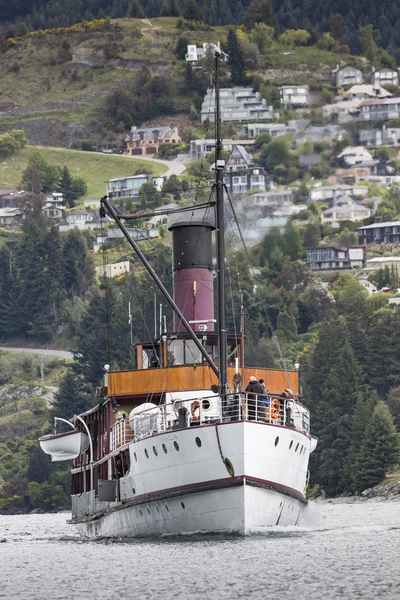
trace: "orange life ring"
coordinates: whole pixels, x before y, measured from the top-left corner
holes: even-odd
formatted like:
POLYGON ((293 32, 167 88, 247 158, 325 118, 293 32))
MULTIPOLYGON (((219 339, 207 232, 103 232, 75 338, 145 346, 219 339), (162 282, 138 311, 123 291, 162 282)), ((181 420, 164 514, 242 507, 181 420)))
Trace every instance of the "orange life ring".
POLYGON ((190 407, 191 413, 191 417, 192 419, 197 421, 200 420, 200 410, 201 404, 200 406, 200 401, 196 400, 192 402, 190 407), (198 411, 198 416, 196 413, 197 409, 198 411))
POLYGON ((271 413, 272 419, 277 420, 280 414, 280 403, 278 399, 274 398, 271 401, 271 413))

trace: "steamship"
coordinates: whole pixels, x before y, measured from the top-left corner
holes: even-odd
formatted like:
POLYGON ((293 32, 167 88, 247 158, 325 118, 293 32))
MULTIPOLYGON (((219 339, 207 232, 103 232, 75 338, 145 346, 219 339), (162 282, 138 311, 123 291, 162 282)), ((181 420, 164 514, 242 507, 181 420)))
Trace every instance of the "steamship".
MULTIPOLYGON (((40 439, 41 448, 52 456, 53 461, 72 459, 72 523, 87 537, 128 537, 199 532, 228 532, 245 535, 278 525, 299 524, 306 502, 309 456, 318 442, 310 433, 310 412, 298 401, 299 387, 297 371, 257 368, 246 365, 244 353, 244 326, 239 336, 226 332, 225 295, 224 201, 222 146, 219 133, 219 101, 216 92, 217 139, 214 219, 196 217, 179 219, 170 225, 173 242, 173 298, 168 293, 135 241, 131 239, 123 221, 107 198, 102 199, 100 212, 113 218, 174 311, 174 333, 161 333, 156 341, 136 345, 136 370, 106 372, 99 405, 65 422, 71 430, 46 436, 40 439), (269 394, 248 393, 244 390, 251 377, 264 380, 269 394), (214 315, 213 235, 216 239, 217 311, 214 315), (289 387, 291 394, 281 394, 289 387)), ((217 89, 219 55, 215 56, 217 89)))

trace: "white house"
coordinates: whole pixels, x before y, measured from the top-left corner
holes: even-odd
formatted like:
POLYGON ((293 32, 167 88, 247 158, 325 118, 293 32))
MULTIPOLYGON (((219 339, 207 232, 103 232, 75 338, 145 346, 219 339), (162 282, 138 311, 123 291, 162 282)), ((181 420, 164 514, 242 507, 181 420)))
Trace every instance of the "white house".
MULTIPOLYGON (((236 145, 226 163, 224 175, 224 182, 231 194, 241 193, 245 193, 252 190, 258 190, 262 192, 266 190, 268 185, 268 181, 266 173, 263 168, 254 166, 253 163, 252 155, 247 152, 243 146, 236 145)), ((215 165, 212 165, 211 169, 215 170, 215 165)))
POLYGON ((321 223, 329 225, 336 225, 344 221, 350 221, 357 222, 369 218, 371 215, 371 210, 354 202, 345 196, 336 200, 332 207, 321 212, 321 223))
MULTIPOLYGON (((211 153, 215 151, 216 145, 216 139, 202 139, 196 139, 190 141, 190 148, 189 155, 192 160, 198 160, 203 158, 207 156, 211 153)), ((247 149, 251 149, 255 143, 255 139, 239 140, 227 139, 222 140, 223 151, 232 151, 235 145, 240 145, 247 149)))
POLYGON ((80 210, 72 212, 67 215, 65 220, 60 222, 59 227, 60 231, 64 231, 74 229, 84 230, 91 229, 95 229, 101 227, 101 220, 99 214, 97 210, 85 209, 87 210, 80 210))
POLYGON ((360 279, 360 284, 368 291, 369 295, 371 295, 377 292, 377 287, 372 283, 366 279, 360 279))
POLYGON ((399 82, 398 72, 397 69, 393 69, 389 67, 381 67, 373 72, 371 76, 371 82, 373 86, 378 85, 382 86, 389 85, 397 86, 399 82))
POLYGON ((220 46, 220 42, 215 43, 211 42, 205 42, 202 46, 198 47, 195 45, 187 45, 187 52, 185 58, 186 62, 194 66, 198 64, 199 61, 209 56, 214 56, 216 51, 219 52, 221 62, 226 62, 228 59, 228 55, 221 50, 220 46))
MULTIPOLYGON (((220 113, 222 122, 244 122, 252 120, 256 121, 267 120, 272 120, 274 117, 273 107, 268 105, 266 101, 259 92, 255 91, 250 87, 241 87, 237 86, 232 88, 220 88, 220 113)), ((214 89, 208 88, 202 104, 200 117, 203 124, 207 119, 214 124, 215 121, 215 93, 214 89)))
POLYGON ((369 151, 363 146, 347 146, 336 158, 346 166, 352 166, 361 163, 372 161, 373 158, 369 151))
POLYGON ((139 191, 143 184, 148 183, 153 183, 158 191, 160 191, 164 181, 164 177, 153 177, 152 175, 144 174, 139 175, 116 178, 107 181, 106 184, 107 195, 112 199, 129 198, 135 201, 139 196, 139 191))
POLYGON ((368 84, 356 84, 346 91, 346 94, 349 98, 354 99, 364 100, 370 98, 389 98, 393 95, 378 84, 374 85, 368 84))
POLYGON ((115 263, 109 264, 96 267, 95 270, 98 276, 101 278, 107 277, 108 278, 113 278, 130 272, 130 261, 122 261, 115 263))
POLYGON ((64 207, 63 202, 63 193, 53 193, 48 195, 45 199, 43 208, 43 212, 46 216, 55 220, 62 219, 64 207))
POLYGON ((284 85, 279 87, 280 100, 282 105, 286 108, 304 108, 308 107, 309 103, 309 90, 308 86, 300 85, 284 85))
POLYGON ((361 70, 353 66, 349 65, 346 65, 342 67, 338 66, 333 73, 335 79, 336 87, 341 87, 345 85, 354 84, 363 84, 363 75, 361 70))

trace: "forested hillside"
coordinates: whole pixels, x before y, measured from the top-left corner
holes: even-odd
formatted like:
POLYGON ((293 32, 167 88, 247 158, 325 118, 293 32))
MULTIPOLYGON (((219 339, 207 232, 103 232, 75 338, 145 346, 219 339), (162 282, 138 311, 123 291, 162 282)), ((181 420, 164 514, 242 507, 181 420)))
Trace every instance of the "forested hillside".
POLYGON ((314 2, 310 0, 236 0, 198 0, 198 8, 194 0, 141 0, 94 0, 38 0, 33 4, 28 0, 19 0, 12 2, 0 0, 0 20, 8 21, 12 30, 13 23, 24 22, 28 29, 42 29, 56 27, 65 27, 80 21, 106 17, 119 18, 127 16, 135 17, 182 16, 187 17, 196 16, 198 21, 203 18, 208 25, 250 24, 262 16, 262 20, 269 25, 276 27, 277 31, 288 29, 307 29, 313 33, 313 42, 320 33, 329 32, 344 45, 348 45, 352 53, 360 53, 360 46, 358 33, 359 28, 368 24, 373 24, 375 42, 393 54, 397 54, 400 43, 400 7, 397 2, 369 0, 365 2, 335 1, 314 2))

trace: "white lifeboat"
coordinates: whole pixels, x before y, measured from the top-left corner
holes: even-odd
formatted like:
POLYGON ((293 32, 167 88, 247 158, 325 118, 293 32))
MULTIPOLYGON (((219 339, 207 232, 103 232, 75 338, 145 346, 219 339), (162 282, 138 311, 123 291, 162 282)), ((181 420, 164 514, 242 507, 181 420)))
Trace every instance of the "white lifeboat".
POLYGON ((89 446, 89 438, 87 434, 74 429, 74 430, 58 434, 52 434, 41 437, 39 440, 40 445, 43 451, 51 456, 52 462, 62 461, 74 459, 87 450, 89 446))

